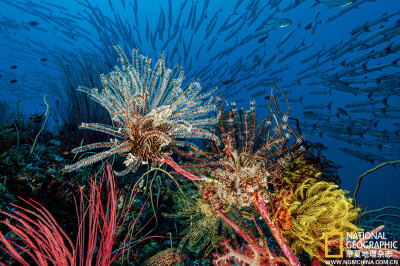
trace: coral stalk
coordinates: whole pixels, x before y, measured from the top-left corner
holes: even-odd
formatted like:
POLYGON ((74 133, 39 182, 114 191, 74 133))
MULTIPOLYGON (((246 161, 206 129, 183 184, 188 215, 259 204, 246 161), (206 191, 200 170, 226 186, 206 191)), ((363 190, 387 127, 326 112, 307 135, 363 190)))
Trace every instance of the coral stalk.
POLYGON ((283 238, 280 232, 273 222, 267 209, 263 200, 257 196, 256 192, 253 192, 255 198, 253 202, 257 208, 270 229, 273 235, 281 249, 292 265, 300 266, 300 263, 287 243, 283 238))
POLYGON ((172 167, 173 169, 183 176, 184 176, 191 180, 199 187, 199 185, 194 181, 199 181, 204 180, 207 178, 197 176, 190 173, 185 170, 181 167, 169 157, 166 157, 161 160, 162 163, 165 163, 172 167))
POLYGON ((222 218, 240 235, 249 243, 249 245, 261 253, 264 254, 267 252, 261 247, 244 231, 236 224, 228 218, 225 214, 218 210, 216 210, 216 213, 222 218))
POLYGON ((385 162, 367 171, 360 176, 359 175, 358 180, 355 191, 354 190, 353 200, 356 201, 356 197, 360 186, 361 184, 361 182, 364 177, 372 172, 373 172, 386 165, 393 164, 395 164, 400 163, 400 160, 394 160, 396 161, 391 161, 385 162))
POLYGON ((44 101, 47 107, 45 115, 45 120, 40 130, 36 136, 34 140, 34 142, 31 148, 30 152, 28 156, 30 156, 32 153, 36 144, 37 140, 39 136, 42 132, 45 126, 48 119, 50 110, 50 106, 47 100, 47 96, 45 94, 44 99, 44 101))

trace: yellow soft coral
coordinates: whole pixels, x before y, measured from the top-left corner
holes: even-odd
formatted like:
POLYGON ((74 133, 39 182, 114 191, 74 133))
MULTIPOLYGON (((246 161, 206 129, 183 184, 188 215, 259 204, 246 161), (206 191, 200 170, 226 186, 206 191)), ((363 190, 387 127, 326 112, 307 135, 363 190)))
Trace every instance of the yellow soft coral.
POLYGON ((300 154, 302 155, 296 157, 291 160, 288 164, 282 171, 282 176, 285 182, 292 185, 298 185, 307 179, 313 179, 314 182, 321 181, 323 174, 323 166, 315 161, 312 160, 306 157, 305 154, 300 154))
POLYGON ((314 179, 307 179, 303 182, 294 187, 294 193, 286 202, 291 218, 291 226, 289 230, 283 232, 287 240, 291 242, 291 248, 295 253, 299 253, 304 250, 312 257, 316 256, 320 257, 318 250, 323 250, 324 246, 324 232, 353 232, 362 230, 352 223, 357 217, 360 209, 353 206, 351 198, 346 197, 347 191, 339 189, 335 183, 321 181, 316 183, 314 179))

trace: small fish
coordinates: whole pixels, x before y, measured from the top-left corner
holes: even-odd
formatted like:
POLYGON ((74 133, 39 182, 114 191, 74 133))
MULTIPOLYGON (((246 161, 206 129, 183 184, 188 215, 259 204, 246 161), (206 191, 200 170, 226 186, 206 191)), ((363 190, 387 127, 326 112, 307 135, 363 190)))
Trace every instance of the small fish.
POLYGON ((17 65, 14 65, 9 68, 11 69, 17 69, 17 65))
POLYGON ((313 45, 307 45, 305 44, 305 40, 303 40, 303 42, 297 47, 290 51, 281 58, 279 59, 279 63, 283 62, 285 60, 290 57, 295 55, 307 49, 313 45))
POLYGON ((344 109, 339 107, 337 108, 338 112, 339 113, 344 116, 349 116, 348 112, 344 109))
POLYGON ((45 62, 49 60, 46 58, 41 58, 40 61, 45 62))
POLYGON ((312 22, 308 24, 307 24, 304 29, 307 30, 311 29, 311 28, 313 24, 312 22))
POLYGON ((384 98, 385 99, 378 100, 374 100, 360 101, 354 102, 350 104, 345 105, 346 108, 362 107, 374 105, 382 103, 383 104, 387 106, 388 106, 388 97, 391 95, 389 95, 384 98))
POLYGON ((316 2, 313 6, 317 5, 318 4, 323 4, 329 8, 341 7, 345 7, 352 4, 353 2, 357 2, 356 1, 350 0, 316 0, 316 2))
MULTIPOLYGON (((309 93, 312 95, 325 95, 329 93, 329 91, 313 91, 309 93)), ((348 107, 347 105, 346 107, 348 107)))
POLYGON ((320 14, 320 12, 318 12, 312 25, 311 32, 311 33, 313 36, 315 32, 318 24, 320 24, 323 22, 320 20, 318 20, 318 18, 320 14))
MULTIPOLYGON (((353 2, 349 1, 345 1, 342 3, 339 1, 338 0, 339 6, 340 7, 345 7, 341 9, 336 13, 330 17, 328 17, 327 22, 328 22, 332 21, 346 13, 354 9, 356 9, 362 4, 368 1, 376 1, 374 0, 360 0, 353 2)), ((318 1, 326 5, 327 5, 329 9, 331 7, 338 7, 338 5, 334 6, 329 6, 328 5, 329 0, 328 0, 325 2, 318 1)), ((334 0, 331 1, 335 2, 334 0)), ((335 3, 332 4, 335 5, 335 3)))
POLYGON ((30 21, 29 24, 33 26, 36 26, 40 24, 36 21, 30 21))
POLYGON ((272 19, 267 23, 265 25, 275 29, 280 28, 286 27, 291 25, 292 23, 293 22, 289 19, 285 18, 274 18, 276 19, 272 19))
POLYGON ((18 80, 14 79, 9 82, 11 83, 16 83, 17 81, 18 80))
POLYGON ((261 43, 270 36, 269 35, 267 32, 267 35, 263 37, 258 40, 258 43, 261 43))
POLYGON ((282 39, 278 42, 277 47, 278 48, 286 42, 291 36, 295 31, 296 29, 300 28, 300 22, 297 28, 295 27, 293 28, 286 34, 285 35, 282 39))
POLYGON ((377 160, 378 161, 386 161, 386 159, 384 157, 376 155, 371 153, 354 150, 346 148, 339 148, 337 149, 347 154, 355 157, 361 160, 366 161, 372 164, 377 160))
POLYGON ((251 95, 252 98, 255 98, 259 96, 263 95, 267 93, 265 90, 261 90, 251 95))
POLYGON ((361 31, 368 32, 370 32, 370 28, 383 22, 387 22, 390 17, 400 14, 400 10, 396 12, 390 14, 386 13, 384 14, 380 17, 374 20, 367 20, 364 24, 359 26, 355 28, 350 32, 352 36, 356 34, 361 31))
POLYGON ((108 3, 112 11, 114 12, 114 8, 112 4, 112 1, 110 0, 108 0, 108 3))
POLYGON ((233 79, 228 79, 230 80, 226 80, 222 82, 223 85, 227 85, 233 82, 233 79))
POLYGON ((382 80, 399 79, 400 77, 400 72, 393 72, 395 73, 388 74, 384 74, 380 76, 377 79, 376 77, 376 82, 377 84, 381 84, 382 80))
POLYGON ((259 55, 255 55, 253 58, 253 64, 257 66, 261 65, 261 61, 262 61, 259 55))

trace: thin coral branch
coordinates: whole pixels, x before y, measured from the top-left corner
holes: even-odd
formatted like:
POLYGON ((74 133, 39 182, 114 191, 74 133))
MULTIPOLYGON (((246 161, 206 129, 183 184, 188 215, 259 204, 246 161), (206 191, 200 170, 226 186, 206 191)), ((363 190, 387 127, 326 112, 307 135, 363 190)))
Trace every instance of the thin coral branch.
POLYGON ((254 204, 260 212, 260 213, 270 229, 272 234, 283 252, 288 259, 292 265, 300 266, 300 263, 287 243, 282 236, 279 230, 273 222, 268 211, 263 199, 258 197, 258 196, 254 191, 255 201, 254 199, 254 204))
POLYGON ((50 110, 50 106, 47 100, 47 96, 45 94, 44 99, 44 101, 47 107, 45 115, 45 120, 40 130, 36 136, 34 140, 34 142, 31 148, 30 152, 28 156, 30 156, 32 153, 36 144, 37 140, 39 136, 42 132, 44 128, 46 125, 47 120, 49 116, 50 110))
POLYGON ((227 217, 224 213, 218 210, 218 206, 216 206, 216 213, 222 218, 230 225, 235 229, 234 230, 246 240, 249 244, 249 245, 259 252, 263 254, 266 254, 266 251, 250 236, 234 222, 227 217))
POLYGON ((205 180, 207 178, 203 177, 196 176, 188 172, 181 167, 176 163, 169 157, 167 157, 163 159, 160 161, 169 165, 180 174, 190 179, 191 180, 199 187, 197 183, 195 181, 205 180))
POLYGON ((8 247, 5 251, 15 258, 21 263, 25 265, 26 261, 19 255, 15 248, 20 248, 25 251, 35 262, 41 265, 47 265, 47 260, 58 265, 73 265, 75 258, 75 251, 71 241, 51 215, 42 205, 32 200, 30 202, 23 200, 24 201, 34 208, 34 211, 30 211, 24 208, 14 205, 13 206, 23 211, 13 210, 15 215, 0 211, 7 216, 13 218, 21 224, 20 226, 15 226, 10 223, 8 219, 1 222, 10 228, 22 241, 27 248, 25 248, 18 244, 8 240, 0 232, 0 241, 8 247), (37 218, 36 220, 23 213, 26 212, 37 218), (67 240, 68 245, 66 245, 64 239, 67 240), (30 248, 33 252, 29 252, 30 248))
POLYGON ((372 172, 373 172, 386 165, 393 164, 395 164, 400 163, 400 160, 394 160, 396 161, 391 161, 385 162, 367 171, 361 175, 359 176, 355 191, 354 192, 353 199, 355 202, 359 188, 361 184, 361 182, 364 177, 372 172))

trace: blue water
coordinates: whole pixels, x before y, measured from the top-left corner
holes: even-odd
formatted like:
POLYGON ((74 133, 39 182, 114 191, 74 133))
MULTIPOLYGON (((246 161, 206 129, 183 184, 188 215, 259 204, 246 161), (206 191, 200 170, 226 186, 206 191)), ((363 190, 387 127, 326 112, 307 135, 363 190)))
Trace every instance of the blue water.
MULTIPOLYGON (((336 132, 327 132, 326 126, 334 122, 346 124, 349 118, 345 116, 336 117, 337 110, 352 102, 369 100, 367 96, 334 90, 324 95, 311 95, 313 91, 330 91, 326 84, 307 85, 308 82, 321 80, 313 76, 298 84, 293 83, 299 72, 315 63, 316 59, 304 63, 300 62, 318 51, 323 52, 351 38, 350 30, 363 25, 368 20, 379 19, 383 14, 400 12, 400 2, 396 0, 355 1, 362 4, 328 23, 328 18, 348 7, 329 7, 312 1, 306 1, 286 12, 282 10, 297 1, 272 1, 262 10, 267 1, 258 1, 258 7, 254 6, 257 1, 243 1, 235 11, 234 7, 239 1, 211 1, 205 11, 206 15, 202 16, 205 1, 188 1, 181 12, 182 1, 171 1, 172 27, 169 23, 169 1, 112 1, 112 9, 108 1, 51 1, 56 7, 44 1, 11 1, 1 0, 0 8, 0 99, 4 99, 13 107, 19 99, 22 111, 28 115, 35 112, 44 112, 43 95, 49 95, 53 103, 59 97, 63 97, 58 60, 64 55, 72 53, 79 55, 83 51, 98 55, 100 59, 113 45, 120 44, 127 52, 136 47, 140 49, 140 53, 156 60, 164 47, 167 65, 171 68, 177 63, 184 67, 186 80, 196 79, 199 72, 204 69, 200 83, 205 91, 219 86, 218 94, 227 95, 226 102, 239 101, 238 106, 248 107, 252 94, 265 89, 265 94, 255 97, 258 116, 267 115, 267 108, 259 106, 269 104, 263 97, 269 95, 270 86, 266 84, 250 87, 245 87, 268 76, 272 72, 280 70, 274 80, 284 91, 289 100, 294 99, 290 105, 290 116, 299 119, 307 140, 322 143, 328 148, 324 156, 342 167, 339 172, 343 188, 353 192, 359 175, 382 162, 378 160, 368 163, 337 149, 344 148, 381 156, 387 161, 400 159, 399 119, 377 116, 378 111, 350 115, 351 119, 379 120, 376 130, 389 137, 373 137, 367 129, 363 136, 354 138, 370 141, 374 144, 359 147, 331 137, 327 134, 340 134, 336 132), (265 34, 251 40, 243 45, 237 45, 260 26, 261 31, 269 28, 261 22, 275 12, 274 18, 288 18, 293 23, 286 27, 271 29, 263 42, 258 42, 265 34), (304 117, 304 105, 325 104, 332 102, 331 109, 313 110, 331 117, 329 122, 304 117), (279 63, 280 59, 304 41, 304 45, 311 45, 305 50, 279 63), (212 33, 205 39, 206 28, 216 12, 220 12, 212 33), (227 22, 231 22, 240 16, 244 16, 229 29, 218 32, 232 13, 236 14, 227 22), (299 27, 285 43, 277 47, 278 41, 300 23, 299 27), (315 34, 305 26, 314 21, 319 12, 315 34), (235 75, 231 74, 232 66, 241 59, 242 65, 235 75), (162 9, 165 15, 165 31, 155 32, 161 28, 162 9), (278 53, 268 68, 263 69, 263 63, 278 53), (219 59, 214 57, 228 48, 233 49, 219 59), (263 46, 248 59, 249 53, 259 46, 263 46), (224 41, 231 32, 237 33, 230 40, 224 41), (255 65, 254 55, 259 57, 261 65, 255 65), (193 21, 192 5, 196 7, 196 17, 193 21), (146 38, 146 20, 148 24, 150 38, 146 38), (320 134, 314 134, 311 125, 315 125, 320 134), (391 146, 380 150, 378 144, 391 146), (207 51, 214 38, 217 38, 214 45, 207 51), (111 23, 115 23, 113 32, 109 30, 111 23), (233 80, 228 85, 221 84, 227 80, 233 80), (30 21, 36 21, 38 25, 30 25, 30 21), (195 55, 202 48, 197 61, 195 55), (276 2, 279 9, 270 6, 276 2), (9 68, 17 64, 16 70, 9 68), (297 100, 303 96, 302 104, 297 100), (187 20, 192 13, 192 21, 187 20), (176 23, 180 13, 180 22, 176 23), (17 83, 9 83, 15 79, 17 83)), ((398 190, 400 183, 400 167, 386 166, 365 178, 358 195, 358 202, 371 209, 389 205, 400 206, 398 190)), ((356 44, 355 49, 306 72, 305 74, 324 70, 337 63, 337 70, 345 69, 341 62, 347 63, 353 59, 371 52, 383 49, 392 43, 392 48, 400 44, 399 32, 392 32, 393 36, 380 35, 371 41, 388 37, 380 43, 363 50, 356 44)), ((399 58, 400 52, 393 52, 379 58, 367 60, 355 65, 355 69, 362 69, 362 64, 366 62, 368 67, 378 64, 387 64, 399 58)), ((400 107, 399 83, 390 90, 382 88, 388 98, 388 107, 400 107)), ((371 28, 369 32, 363 32, 358 40, 383 28, 388 27, 400 19, 400 14, 396 14, 389 19, 371 28)), ((372 80, 384 74, 400 73, 399 66, 391 66, 362 76, 372 80)), ((356 84, 360 89, 377 84, 373 81, 368 84, 356 84)), ((286 111, 285 103, 280 101, 280 108, 286 111)), ((375 101, 385 97, 371 95, 375 101)), ((400 116, 398 110, 391 115, 400 116)), ((350 138, 349 134, 344 134, 342 138, 350 138)), ((372 105, 362 108, 373 109, 372 105)), ((377 108, 386 107, 381 103, 377 108)), ((325 74, 332 75, 332 71, 325 74)))

